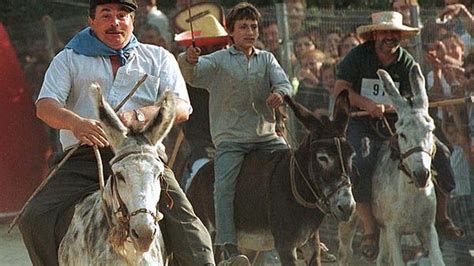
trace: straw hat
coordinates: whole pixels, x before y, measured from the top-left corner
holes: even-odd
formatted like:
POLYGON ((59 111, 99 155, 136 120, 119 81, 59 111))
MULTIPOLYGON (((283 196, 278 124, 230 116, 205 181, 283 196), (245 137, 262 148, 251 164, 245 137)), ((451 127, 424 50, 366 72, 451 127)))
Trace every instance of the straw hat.
MULTIPOLYGON (((224 28, 214 16, 210 14, 207 14, 203 16, 196 19, 192 22, 193 26, 193 30, 195 42, 196 46, 201 46, 222 44, 226 44, 229 42, 229 38, 228 34, 224 28)), ((190 46, 192 43, 192 35, 190 30, 188 30, 176 35, 174 39, 179 45, 186 46, 190 46)))
POLYGON ((205 2, 193 4, 188 8, 185 8, 181 10, 172 18, 172 22, 173 28, 175 32, 182 32, 188 30, 190 30, 190 26, 189 21, 194 21, 205 15, 209 14, 214 16, 221 24, 225 26, 224 13, 223 8, 219 5, 215 3, 205 2), (191 18, 189 17, 191 12, 191 18))
POLYGON ((401 31, 401 35, 402 39, 409 38, 418 34, 421 29, 407 26, 403 24, 403 17, 401 13, 393 11, 387 11, 385 12, 379 12, 371 14, 372 20, 372 24, 368 25, 360 26, 356 30, 359 37, 365 40, 370 40, 373 38, 372 33, 373 31, 386 30, 390 30, 401 31))

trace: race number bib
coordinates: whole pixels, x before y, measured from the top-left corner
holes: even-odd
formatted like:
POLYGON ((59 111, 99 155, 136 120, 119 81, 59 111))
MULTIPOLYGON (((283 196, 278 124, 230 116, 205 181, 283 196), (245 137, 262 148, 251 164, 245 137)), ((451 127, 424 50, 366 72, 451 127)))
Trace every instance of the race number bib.
MULTIPOLYGON (((363 96, 372 100, 378 103, 390 105, 392 104, 391 101, 386 93, 385 94, 383 83, 381 80, 377 79, 368 79, 364 78, 363 80, 362 78, 361 91, 361 96, 363 96)), ((398 90, 399 88, 400 83, 398 82, 394 82, 398 90)))

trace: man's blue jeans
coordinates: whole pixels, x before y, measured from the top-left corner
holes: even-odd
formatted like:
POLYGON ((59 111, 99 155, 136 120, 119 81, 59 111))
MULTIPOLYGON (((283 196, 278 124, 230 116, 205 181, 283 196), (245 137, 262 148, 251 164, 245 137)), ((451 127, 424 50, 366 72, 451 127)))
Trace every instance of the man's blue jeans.
POLYGON ((216 218, 216 235, 215 244, 220 246, 226 244, 237 244, 234 220, 234 200, 236 180, 241 168, 245 155, 254 150, 271 151, 282 149, 288 149, 288 147, 280 137, 269 141, 254 143, 245 143, 223 142, 218 145, 216 150, 215 165, 214 202, 216 218))
POLYGON ((378 154, 381 147, 385 140, 385 139, 376 134, 370 124, 369 119, 350 119, 348 127, 347 137, 349 142, 353 147, 356 153, 353 162, 357 169, 359 174, 354 181, 354 186, 353 191, 356 202, 370 202, 372 190, 372 178, 378 158, 378 154))
MULTIPOLYGON (((349 121, 347 136, 348 140, 355 150, 356 155, 353 161, 359 173, 358 177, 354 181, 353 193, 356 202, 370 202, 372 198, 372 178, 378 159, 380 148, 388 141, 388 137, 381 136, 376 132, 370 123, 370 118, 353 119, 349 121)), ((438 178, 437 182, 444 193, 449 193, 455 188, 454 175, 450 165, 450 151, 435 135, 435 143, 437 151, 432 161, 433 168, 438 172, 438 178)))

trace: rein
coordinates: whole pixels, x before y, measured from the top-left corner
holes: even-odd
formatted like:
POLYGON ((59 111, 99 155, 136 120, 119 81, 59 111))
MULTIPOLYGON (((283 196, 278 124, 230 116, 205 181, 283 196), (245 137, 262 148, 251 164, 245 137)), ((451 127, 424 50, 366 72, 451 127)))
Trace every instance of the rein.
MULTIPOLYGON (((398 155, 399 155, 397 159, 400 161, 398 167, 398 169, 402 171, 406 176, 408 176, 412 183, 414 183, 417 188, 421 187, 421 186, 415 177, 414 177, 412 172, 411 172, 409 167, 405 161, 408 157, 417 152, 422 152, 427 153, 432 159, 435 155, 436 151, 436 147, 433 143, 432 151, 428 151, 421 147, 417 146, 410 149, 404 153, 401 153, 399 148, 398 141, 396 141, 396 143, 398 151, 398 155)), ((391 128, 385 116, 383 116, 383 120, 386 126, 390 133, 391 138, 399 139, 398 138, 397 136, 391 128)))
MULTIPOLYGON (((114 195, 119 207, 116 211, 113 211, 107 203, 105 199, 105 189, 104 185, 103 174, 99 174, 100 179, 103 208, 106 215, 108 224, 111 229, 109 233, 109 240, 112 245, 116 247, 121 247, 128 237, 129 236, 130 222, 131 217, 135 216, 141 213, 152 215, 155 225, 163 218, 163 214, 159 212, 156 213, 145 208, 138 209, 130 213, 119 192, 117 186, 117 178, 115 174, 110 177, 112 194, 114 195), (113 224, 112 216, 110 218, 110 213, 114 214, 118 224, 113 224)), ((151 149, 143 149, 139 150, 136 150, 117 155, 110 161, 110 166, 132 155, 148 153, 151 153, 153 158, 160 162, 159 156, 151 149)), ((167 184, 162 174, 160 176, 160 182, 167 184)), ((167 194, 168 198, 169 194, 167 194)))
POLYGON ((332 142, 336 145, 341 166, 342 172, 341 177, 344 177, 344 181, 339 183, 336 188, 327 195, 317 186, 312 185, 302 170, 293 151, 290 150, 291 155, 290 166, 290 180, 292 192, 295 199, 299 204, 306 208, 318 208, 323 214, 331 214, 330 208, 329 199, 341 189, 352 185, 343 162, 341 143, 345 138, 340 137, 336 137, 332 139, 323 139, 314 141, 310 141, 310 161, 308 169, 308 173, 312 179, 316 179, 312 165, 313 154, 311 151, 311 145, 317 142, 332 142), (310 202, 304 199, 299 192, 296 185, 296 181, 295 168, 296 168, 306 185, 310 190, 316 202, 310 202))
POLYGON ((432 158, 434 157, 436 152, 436 147, 434 143, 431 151, 426 150, 421 147, 415 147, 400 155, 399 159, 400 161, 398 168, 406 175, 409 177, 412 183, 415 183, 415 186, 419 188, 422 187, 418 182, 416 178, 413 177, 413 173, 410 171, 409 166, 403 161, 411 155, 416 152, 422 152, 426 153, 432 158))
MULTIPOLYGON (((10 224, 8 230, 9 234, 13 228, 17 223, 20 218, 23 214, 26 208, 34 197, 43 189, 52 177, 66 162, 79 148, 83 143, 79 142, 72 146, 61 161, 51 170, 47 176, 28 199, 18 214, 10 224)), ((115 113, 133 96, 140 86, 144 83, 148 76, 146 73, 135 85, 132 89, 127 95, 114 109, 115 113)), ((93 146, 96 157, 98 162, 102 162, 100 154, 98 150, 97 146, 93 146)), ((100 170, 99 177, 101 172, 103 181, 103 170, 100 170)), ((99 168, 102 169, 102 165, 100 165, 99 168)))

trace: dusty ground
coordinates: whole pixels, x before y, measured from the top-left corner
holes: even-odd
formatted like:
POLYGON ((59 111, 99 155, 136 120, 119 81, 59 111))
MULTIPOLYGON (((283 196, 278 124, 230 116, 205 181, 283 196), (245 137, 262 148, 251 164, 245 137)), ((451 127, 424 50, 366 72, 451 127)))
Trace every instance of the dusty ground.
MULTIPOLYGON (((8 266, 12 265, 19 266, 26 266, 31 265, 28 256, 26 249, 21 238, 21 235, 16 226, 10 234, 7 234, 8 224, 4 224, 0 223, 0 266, 8 266)), ((453 249, 455 247, 450 247, 450 245, 444 245, 444 258, 447 265, 456 265, 465 266, 472 265, 472 261, 465 263, 456 263, 454 258, 452 257, 453 249)), ((370 266, 374 265, 361 258, 357 258, 355 262, 351 265, 364 266, 370 266)), ((336 265, 335 263, 324 263, 325 266, 331 266, 336 265)), ((428 265, 430 264, 419 263, 417 264, 410 264, 413 265, 428 265)), ((332 252, 336 252, 335 247, 332 247, 332 252)))
MULTIPOLYGON (((0 266, 8 266, 12 265, 19 266, 26 266, 31 265, 28 256, 26 249, 21 238, 21 235, 16 226, 10 234, 7 233, 8 228, 8 224, 0 224, 0 266)), ((328 263, 323 265, 331 266, 336 264, 332 263, 328 263)), ((367 265, 372 265, 370 264, 361 264, 357 263, 358 266, 367 265)))
POLYGON ((24 266, 31 265, 28 256, 26 249, 21 238, 21 235, 17 227, 9 234, 7 232, 8 228, 8 224, 0 224, 0 265, 7 265, 24 266))
MULTIPOLYGON (((21 238, 21 235, 16 226, 11 233, 7 233, 8 228, 8 224, 0 224, 0 266, 8 266, 12 265, 19 266, 26 266, 31 265, 28 256, 26 249, 21 238)), ((358 263, 357 266, 368 265, 372 265, 370 264, 358 263)), ((323 265, 331 266, 336 264, 332 263, 328 263, 323 265)))

